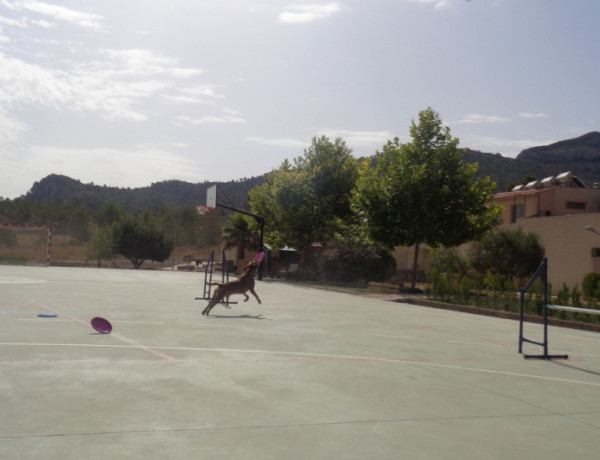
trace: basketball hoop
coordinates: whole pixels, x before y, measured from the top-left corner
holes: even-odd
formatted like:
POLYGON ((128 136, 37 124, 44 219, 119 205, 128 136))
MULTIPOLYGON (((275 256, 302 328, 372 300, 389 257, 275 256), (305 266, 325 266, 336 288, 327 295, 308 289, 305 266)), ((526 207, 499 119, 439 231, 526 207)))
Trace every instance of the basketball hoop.
POLYGON ((199 215, 204 215, 208 212, 212 212, 214 209, 213 207, 207 206, 200 205, 196 206, 196 209, 199 215))

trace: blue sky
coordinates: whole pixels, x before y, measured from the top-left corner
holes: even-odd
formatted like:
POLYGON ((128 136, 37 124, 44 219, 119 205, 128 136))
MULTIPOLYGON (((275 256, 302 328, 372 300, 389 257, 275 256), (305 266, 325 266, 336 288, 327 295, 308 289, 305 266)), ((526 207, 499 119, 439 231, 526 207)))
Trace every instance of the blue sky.
POLYGON ((422 109, 433 107, 463 146, 512 158, 525 148, 574 137, 600 129, 600 71, 598 27, 600 1, 594 0, 343 0, 336 1, 222 0, 92 0, 69 1, 0 0, 0 197, 13 198, 26 193, 34 182, 53 172, 100 185, 137 187, 172 178, 192 182, 233 180, 269 172, 285 160, 301 156, 314 136, 342 137, 357 157, 372 155, 390 138, 409 141, 408 127, 422 109))

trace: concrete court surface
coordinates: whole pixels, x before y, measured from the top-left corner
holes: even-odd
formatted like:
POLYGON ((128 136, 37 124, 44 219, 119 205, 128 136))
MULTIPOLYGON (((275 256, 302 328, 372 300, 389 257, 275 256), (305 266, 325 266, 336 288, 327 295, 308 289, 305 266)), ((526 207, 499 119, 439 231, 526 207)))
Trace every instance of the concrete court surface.
MULTIPOLYGON (((569 361, 526 360, 517 353, 518 323, 514 321, 428 308, 368 297, 262 281, 255 287, 263 303, 259 306, 252 297, 227 309, 219 304, 208 318, 201 315, 202 274, 161 271, 0 266, 0 459, 541 459, 596 459, 600 450, 600 333, 550 328, 550 352, 570 354, 569 361), (89 326, 93 316, 103 316, 113 324, 112 334, 99 334, 89 326), (56 318, 39 318, 38 313, 56 313, 56 318)), ((527 325, 526 337, 541 340, 541 325, 527 325)), ((541 352, 532 345, 526 352, 541 352)))

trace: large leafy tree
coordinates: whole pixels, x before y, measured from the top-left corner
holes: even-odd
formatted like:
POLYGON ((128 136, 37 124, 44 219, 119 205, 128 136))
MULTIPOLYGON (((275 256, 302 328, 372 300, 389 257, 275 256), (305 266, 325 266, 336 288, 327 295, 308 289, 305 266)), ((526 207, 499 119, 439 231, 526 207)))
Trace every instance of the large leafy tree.
POLYGON ((174 247, 174 242, 166 237, 149 215, 136 218, 128 218, 112 226, 112 234, 113 248, 114 252, 122 255, 131 261, 136 270, 147 260, 162 262, 168 258, 174 247))
POLYGON ((354 207, 369 236, 389 249, 399 246, 414 246, 412 287, 414 287, 418 262, 419 245, 426 244, 431 247, 452 247, 477 238, 498 223, 500 211, 495 205, 489 204, 493 196, 494 185, 488 178, 476 179, 477 164, 469 164, 464 158, 464 152, 457 147, 459 140, 451 136, 449 128, 443 126, 442 120, 434 110, 429 108, 420 112, 418 123, 413 120, 410 127, 412 142, 401 145, 398 138, 388 142, 377 155, 375 168, 366 163, 362 170, 353 199, 354 207))
POLYGON ((332 142, 325 136, 313 138, 311 146, 305 150, 302 157, 294 159, 293 164, 286 160, 280 167, 269 174, 266 183, 250 191, 250 203, 252 212, 265 217, 265 240, 278 249, 288 244, 302 250, 314 242, 325 242, 333 239, 352 215, 350 204, 351 193, 358 177, 358 164, 343 140, 339 138, 332 142))

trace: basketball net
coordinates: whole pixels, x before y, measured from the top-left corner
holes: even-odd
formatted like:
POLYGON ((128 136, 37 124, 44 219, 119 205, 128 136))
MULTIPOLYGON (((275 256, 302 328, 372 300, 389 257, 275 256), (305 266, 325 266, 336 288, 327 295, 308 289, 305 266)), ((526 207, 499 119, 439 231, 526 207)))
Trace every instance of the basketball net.
POLYGON ((196 209, 199 215, 204 215, 208 212, 210 212, 214 210, 214 208, 209 206, 198 205, 197 207, 196 205, 196 209))

